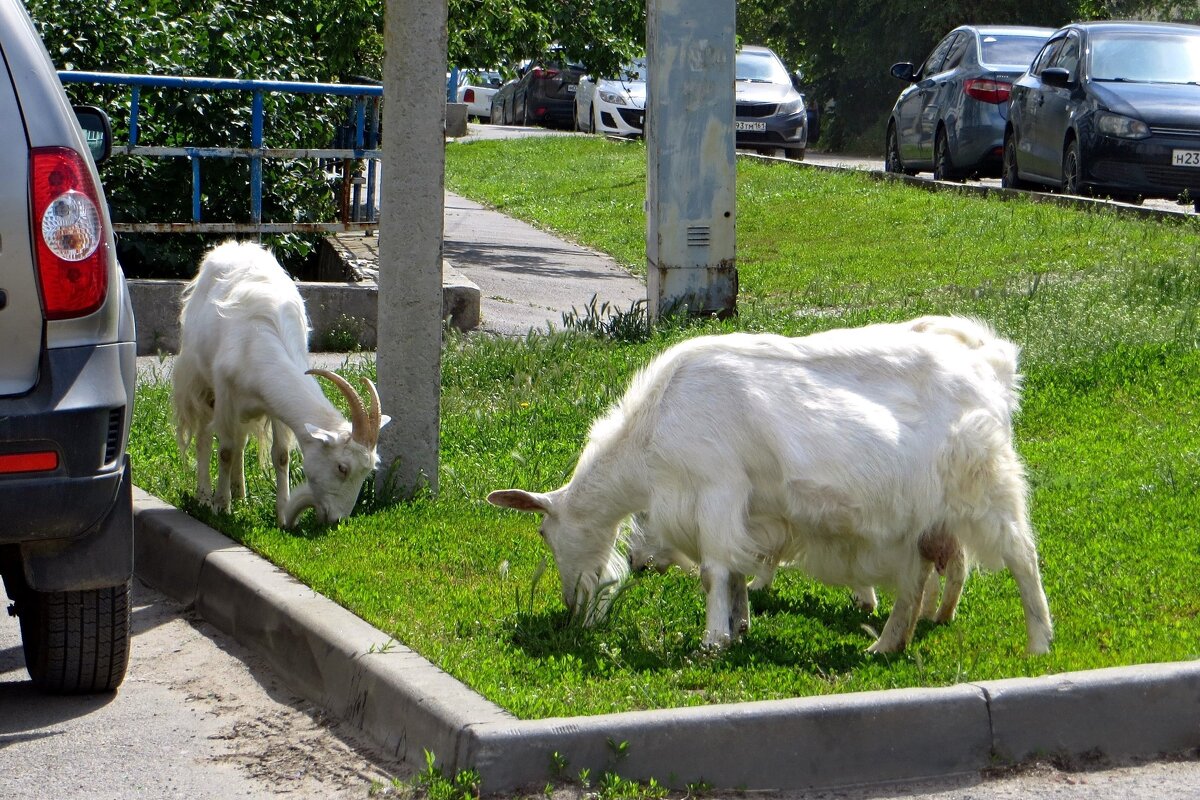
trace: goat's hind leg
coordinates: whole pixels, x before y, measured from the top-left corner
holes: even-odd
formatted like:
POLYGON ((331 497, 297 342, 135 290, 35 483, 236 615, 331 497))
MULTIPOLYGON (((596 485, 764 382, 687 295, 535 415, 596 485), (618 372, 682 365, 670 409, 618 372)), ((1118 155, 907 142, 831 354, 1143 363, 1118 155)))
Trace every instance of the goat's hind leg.
POLYGON ((196 445, 196 499, 203 504, 215 507, 212 487, 211 472, 211 459, 214 434, 210 425, 205 425, 195 437, 196 445))
POLYGON ((1048 652, 1053 635, 1052 624, 1038 566, 1036 549, 1028 524, 1019 519, 1013 523, 1014 535, 1010 538, 1004 557, 1005 564, 1014 577, 1020 593, 1027 630, 1027 652, 1031 654, 1044 654, 1048 652))

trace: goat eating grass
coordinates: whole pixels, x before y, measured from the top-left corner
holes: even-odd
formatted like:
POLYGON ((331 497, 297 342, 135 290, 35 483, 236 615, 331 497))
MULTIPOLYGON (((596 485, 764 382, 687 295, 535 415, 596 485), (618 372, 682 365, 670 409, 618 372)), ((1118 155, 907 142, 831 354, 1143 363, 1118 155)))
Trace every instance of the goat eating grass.
POLYGON ((191 441, 196 441, 197 498, 219 511, 229 511, 232 499, 245 497, 244 450, 250 434, 258 437, 260 458, 269 451, 276 478, 276 511, 280 527, 291 528, 309 506, 321 524, 335 523, 352 512, 364 479, 378 464, 376 447, 380 430, 391 418, 382 414, 376 386, 367 378, 368 406, 345 379, 332 371, 307 368, 309 324, 304 302, 294 282, 269 251, 255 244, 229 241, 216 247, 205 256, 195 279, 185 287, 180 322, 180 348, 171 373, 177 441, 185 460, 191 441), (352 414, 349 423, 326 397, 314 375, 330 380, 344 396, 352 414), (297 441, 303 456, 304 482, 291 491, 288 481, 290 454, 297 441), (215 493, 211 486, 211 454, 214 437, 218 443, 218 477, 215 493))
POLYGON ((1012 416, 1018 404, 1017 347, 973 320, 935 316, 903 323, 834 330, 803 337, 740 333, 697 337, 673 346, 642 369, 618 404, 594 425, 570 481, 548 494, 508 488, 487 495, 493 505, 541 514, 541 534, 554 554, 568 608, 586 605, 598 588, 622 577, 614 565, 619 526, 631 514, 643 513, 656 549, 697 564, 706 599, 705 646, 725 646, 748 626, 747 575, 764 586, 780 565, 794 565, 826 583, 863 588, 882 585, 896 592, 892 611, 871 652, 896 652, 910 643, 935 565, 956 581, 937 616, 952 617, 963 575, 962 554, 983 568, 1007 567, 1016 580, 1024 611, 1028 652, 1047 653, 1052 633, 1027 507, 1025 474, 1013 443, 1012 416))

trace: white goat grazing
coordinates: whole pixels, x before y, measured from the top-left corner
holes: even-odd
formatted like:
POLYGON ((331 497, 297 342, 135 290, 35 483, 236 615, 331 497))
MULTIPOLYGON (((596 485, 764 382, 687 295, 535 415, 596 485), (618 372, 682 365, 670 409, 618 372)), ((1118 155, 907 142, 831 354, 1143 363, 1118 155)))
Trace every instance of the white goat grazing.
POLYGON ((917 322, 836 330, 801 338, 745 334, 699 337, 671 347, 640 373, 618 405, 595 424, 570 482, 549 494, 506 489, 489 494, 492 504, 543 514, 541 532, 554 553, 569 608, 591 603, 599 587, 622 577, 623 559, 614 556, 618 524, 630 515, 643 510, 661 543, 698 564, 707 604, 705 645, 726 644, 741 627, 747 574, 767 583, 779 564, 795 564, 823 582, 850 586, 883 585, 896 590, 893 610, 872 652, 897 651, 911 640, 925 585, 936 561, 946 564, 963 548, 982 568, 1008 567, 1017 582, 1023 604, 1029 652, 1046 653, 1053 634, 1027 511, 1024 470, 1012 444, 1012 414, 1017 405, 1016 346, 991 334, 969 347, 961 335, 931 336, 917 322))
MULTIPOLYGON (((966 577, 967 567, 965 552, 951 540, 945 540, 949 548, 937 553, 933 559, 936 570, 930 574, 923 596, 921 616, 942 624, 954 618, 966 577), (946 576, 946 586, 939 605, 938 598, 940 587, 939 574, 946 576)), ((631 516, 621 528, 630 567, 634 572, 651 568, 662 571, 676 565, 685 572, 697 571, 697 565, 677 550, 663 543, 649 526, 644 511, 631 516)), ((968 318, 930 315, 899 324, 900 329, 951 336, 965 346, 978 349, 996 340, 995 332, 984 324, 968 318)), ((1019 377, 1014 373, 1015 364, 1001 358, 993 367, 997 369, 997 379, 1006 385, 1014 404, 1019 392, 1019 377)), ((873 586, 858 586, 851 589, 853 601, 860 608, 869 612, 877 607, 877 599, 873 586)), ((781 518, 757 517, 748 520, 748 526, 759 527, 786 524, 781 518)), ((777 540, 788 534, 758 530, 750 534, 757 541, 777 540)), ((764 583, 757 577, 748 588, 761 589, 769 585, 770 577, 764 583)), ((745 602, 739 597, 732 601, 741 607, 745 602)))
POLYGON ((190 441, 196 440, 197 496, 218 510, 228 511, 232 498, 245 496, 244 451, 248 435, 258 435, 262 457, 269 445, 276 476, 276 507, 280 526, 291 527, 306 508, 312 507, 319 522, 332 523, 351 513, 366 475, 377 465, 376 445, 380 429, 390 418, 381 414, 377 390, 371 380, 365 380, 370 400, 368 409, 348 382, 335 372, 308 369, 308 317, 297 287, 269 251, 255 244, 229 241, 207 253, 194 280, 184 289, 181 316, 181 345, 171 373, 178 445, 185 459, 190 441), (342 392, 352 412, 349 424, 309 374, 329 379, 342 392), (288 478, 289 457, 297 435, 307 480, 290 493, 288 478), (210 468, 213 437, 220 443, 216 493, 211 490, 210 468))

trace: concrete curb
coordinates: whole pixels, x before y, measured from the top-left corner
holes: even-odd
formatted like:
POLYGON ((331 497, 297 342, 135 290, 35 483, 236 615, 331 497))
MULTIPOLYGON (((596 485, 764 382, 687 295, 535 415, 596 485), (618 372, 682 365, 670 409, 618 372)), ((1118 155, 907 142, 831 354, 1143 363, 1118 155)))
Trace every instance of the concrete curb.
POLYGON ((1077 758, 1151 757, 1200 747, 1200 661, 1119 668, 928 689, 910 689, 532 721, 520 721, 388 636, 257 556, 175 508, 135 488, 135 544, 138 575, 265 658, 293 690, 359 728, 389 752, 423 767, 425 749, 435 754, 444 770, 477 769, 487 793, 542 786, 552 777, 551 755, 565 759, 571 776, 583 768, 676 786, 703 781, 720 788, 769 789, 828 789, 963 774, 1043 755, 1077 758), (619 762, 611 743, 629 743, 619 762))

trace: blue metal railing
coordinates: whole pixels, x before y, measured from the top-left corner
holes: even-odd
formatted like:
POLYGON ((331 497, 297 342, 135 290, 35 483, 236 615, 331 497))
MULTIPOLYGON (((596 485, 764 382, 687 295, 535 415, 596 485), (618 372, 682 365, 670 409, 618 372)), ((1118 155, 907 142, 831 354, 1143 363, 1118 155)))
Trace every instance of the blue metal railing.
POLYGON ((192 168, 192 220, 186 223, 174 222, 116 223, 113 227, 120 232, 255 233, 300 232, 326 232, 373 229, 376 225, 375 206, 377 197, 382 86, 171 76, 159 76, 77 71, 59 71, 61 82, 131 87, 128 144, 113 144, 113 154, 172 158, 189 157, 192 168), (138 121, 142 88, 169 88, 196 91, 251 91, 251 141, 249 147, 173 147, 143 146, 138 143, 138 121), (339 160, 343 162, 340 202, 341 220, 337 222, 262 222, 262 167, 264 159, 292 159, 339 160), (282 93, 347 97, 353 99, 353 145, 346 147, 286 149, 263 147, 264 93, 282 93), (201 160, 205 158, 249 158, 251 223, 208 223, 201 221, 201 160), (360 162, 366 161, 366 178, 358 176, 360 162))

